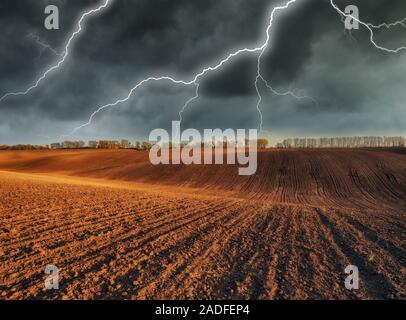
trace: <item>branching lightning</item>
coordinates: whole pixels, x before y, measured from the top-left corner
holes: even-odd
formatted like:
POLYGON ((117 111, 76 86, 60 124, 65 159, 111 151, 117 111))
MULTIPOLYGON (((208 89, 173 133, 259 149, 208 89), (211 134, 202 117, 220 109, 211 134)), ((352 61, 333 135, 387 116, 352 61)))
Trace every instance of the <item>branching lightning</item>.
POLYGON ((330 3, 332 6, 338 13, 341 17, 351 18, 355 21, 356 21, 361 25, 365 27, 369 31, 370 35, 370 41, 373 45, 376 48, 382 51, 384 51, 388 53, 398 53, 401 51, 406 50, 406 46, 399 47, 395 49, 392 49, 381 46, 375 42, 375 34, 373 29, 377 29, 381 28, 385 26, 385 27, 389 28, 396 25, 403 25, 406 18, 400 21, 394 23, 388 24, 385 23, 380 25, 375 25, 368 23, 367 23, 352 15, 344 12, 334 3, 334 0, 330 0, 330 3))
MULTIPOLYGON (((366 23, 370 28, 375 29, 379 29, 384 28, 389 29, 393 27, 400 26, 404 28, 406 28, 406 18, 404 18, 404 19, 390 23, 382 23, 378 25, 375 25, 371 23, 366 23)), ((345 28, 344 27, 344 32, 347 33, 347 31, 349 35, 352 40, 356 41, 352 34, 352 31, 345 28)), ((341 20, 343 24, 345 23, 345 19, 346 17, 350 17, 355 18, 351 15, 349 15, 347 16, 340 13, 341 17, 341 20)), ((357 19, 354 20, 358 21, 357 19)), ((334 3, 333 6, 334 8, 334 3)))
MULTIPOLYGON (((179 120, 183 121, 183 115, 186 110, 193 102, 199 98, 200 81, 206 74, 217 71, 236 57, 246 54, 257 54, 257 72, 254 84, 258 97, 257 105, 256 106, 260 119, 259 129, 262 131, 263 125, 263 116, 261 110, 262 95, 259 86, 260 83, 264 84, 273 94, 281 96, 290 96, 296 99, 308 99, 317 104, 319 103, 312 97, 305 95, 299 95, 292 91, 281 92, 273 88, 263 76, 261 70, 261 64, 262 58, 270 43, 271 31, 274 23, 275 13, 286 10, 299 0, 289 0, 283 5, 277 6, 272 9, 268 25, 266 29, 266 36, 264 42, 257 47, 250 48, 248 47, 242 48, 227 55, 215 65, 203 68, 200 72, 192 76, 187 80, 177 79, 169 75, 155 76, 149 77, 140 81, 130 90, 126 96, 111 103, 100 106, 91 114, 87 122, 73 129, 67 136, 71 136, 79 130, 90 125, 96 115, 107 108, 116 107, 121 104, 128 101, 139 88, 152 82, 167 81, 175 85, 190 86, 195 86, 195 95, 187 100, 179 112, 179 120)), ((44 73, 34 84, 24 91, 7 93, 0 98, 0 102, 10 96, 26 95, 40 84, 52 72, 58 69, 65 61, 68 57, 71 45, 83 29, 82 25, 85 20, 92 15, 105 9, 114 0, 105 0, 102 4, 95 8, 83 13, 77 25, 77 29, 73 32, 68 40, 63 54, 57 64, 48 69, 44 73)), ((406 49, 404 46, 394 49, 384 47, 376 43, 375 38, 374 30, 384 28, 388 29, 397 26, 406 27, 406 18, 402 20, 391 23, 383 23, 379 25, 364 22, 358 18, 344 12, 334 3, 334 0, 330 0, 330 4, 341 17, 342 22, 347 18, 351 18, 367 29, 370 34, 370 41, 376 49, 389 53, 398 53, 406 49)), ((38 43, 42 46, 52 50, 43 43, 38 43)))
MULTIPOLYGON (((259 131, 263 133, 263 115, 260 106, 261 106, 262 98, 261 92, 258 86, 259 82, 263 82, 268 89, 274 94, 280 96, 291 96, 296 99, 300 100, 301 99, 308 99, 317 104, 318 104, 314 98, 307 96, 300 96, 296 95, 293 91, 280 92, 274 89, 263 76, 261 72, 261 66, 262 58, 268 46, 268 44, 262 48, 261 52, 258 57, 257 62, 257 75, 254 84, 258 97, 256 108, 259 114, 260 120, 259 127, 259 131)), ((270 35, 270 27, 272 27, 272 23, 267 30, 267 38, 269 43, 270 35)))
POLYGON ((384 27, 388 29, 389 29, 396 26, 400 26, 406 28, 406 18, 405 18, 402 20, 391 23, 383 23, 378 25, 374 25, 370 23, 367 24, 372 28, 377 29, 379 29, 384 27))
POLYGON ((141 81, 135 86, 131 89, 127 96, 123 98, 116 101, 116 102, 104 105, 98 108, 97 110, 92 113, 88 121, 80 126, 74 129, 70 134, 61 136, 64 137, 70 136, 73 134, 77 131, 91 124, 92 121, 95 115, 107 108, 114 107, 129 100, 135 91, 144 85, 150 82, 164 81, 169 81, 175 84, 181 85, 185 85, 185 86, 193 84, 195 82, 186 82, 182 80, 177 80, 171 77, 167 76, 163 76, 159 77, 150 77, 141 81))
MULTIPOLYGON (((179 113, 179 119, 182 120, 182 116, 188 106, 194 101, 199 98, 199 79, 206 75, 207 73, 216 71, 236 57, 245 54, 251 54, 260 53, 258 60, 258 75, 263 79, 260 73, 260 62, 262 56, 269 44, 270 40, 270 32, 273 25, 275 14, 279 11, 287 9, 298 0, 290 0, 283 5, 275 7, 272 9, 268 25, 266 31, 266 37, 263 44, 254 48, 243 48, 229 54, 222 60, 218 63, 216 65, 204 68, 201 72, 195 75, 192 80, 177 80, 171 76, 151 77, 143 80, 137 84, 132 88, 127 96, 112 103, 101 106, 95 111, 91 115, 88 121, 73 130, 68 136, 71 136, 79 130, 91 124, 94 116, 103 110, 110 107, 114 107, 124 102, 128 101, 136 90, 148 82, 166 80, 173 82, 174 84, 193 85, 196 87, 195 96, 194 96, 186 102, 179 113)), ((262 131, 262 113, 260 109, 260 101, 257 106, 257 110, 259 111, 261 121, 260 128, 262 131)), ((262 99, 257 85, 258 77, 255 83, 260 100, 262 99)), ((290 95, 295 96, 294 94, 289 92, 285 95, 291 94, 290 95)), ((276 93, 278 92, 274 91, 272 92, 276 93)))
POLYGON ((28 94, 29 92, 38 87, 41 82, 46 79, 49 74, 56 70, 60 68, 60 67, 65 61, 69 57, 70 48, 74 41, 77 37, 82 32, 83 28, 82 24, 86 21, 86 19, 94 14, 99 12, 108 7, 112 0, 104 0, 104 3, 95 8, 85 12, 82 14, 77 24, 77 29, 72 33, 67 42, 65 48, 64 52, 59 61, 54 65, 45 71, 41 77, 37 79, 35 83, 24 91, 7 93, 0 98, 0 102, 1 102, 8 97, 13 96, 19 96, 28 94))
MULTIPOLYGON (((81 129, 91 124, 94 116, 103 110, 109 107, 114 107, 121 103, 128 101, 136 90, 144 84, 151 81, 169 80, 175 84, 194 85, 196 89, 195 95, 186 102, 179 113, 179 120, 182 121, 184 112, 190 104, 199 98, 199 79, 206 75, 207 73, 216 71, 224 65, 234 58, 243 54, 255 54, 259 53, 257 63, 257 75, 254 84, 258 97, 256 108, 260 116, 259 130, 263 132, 263 115, 261 109, 262 95, 258 85, 261 82, 273 93, 280 96, 291 96, 296 99, 308 99, 317 104, 319 103, 313 98, 309 96, 300 96, 291 91, 284 92, 280 92, 274 89, 263 76, 261 72, 261 61, 264 54, 269 45, 270 39, 270 34, 274 21, 275 15, 278 11, 282 11, 287 9, 298 0, 290 0, 283 5, 275 7, 272 9, 268 25, 266 29, 266 37, 263 44, 255 48, 243 48, 229 54, 216 65, 204 68, 201 72, 195 75, 192 80, 177 80, 169 76, 153 77, 143 80, 130 90, 130 92, 124 99, 120 99, 113 103, 102 106, 92 113, 88 121, 75 129, 68 135, 72 135, 81 129)), ((395 49, 390 49, 380 46, 375 42, 373 29, 384 27, 384 26, 389 28, 393 26, 399 25, 403 26, 406 19, 389 24, 384 24, 376 26, 362 21, 340 10, 333 0, 329 0, 332 6, 342 17, 350 17, 354 19, 369 30, 371 43, 378 49, 391 53, 397 53, 405 49, 406 47, 402 47, 395 49)))
POLYGON ((182 122, 183 120, 183 114, 188 106, 193 102, 199 98, 199 86, 201 86, 197 83, 196 85, 195 96, 194 96, 187 101, 179 112, 179 121, 182 122))
POLYGON ((261 133, 263 130, 263 119, 262 112, 260 108, 260 107, 262 100, 262 96, 258 86, 260 80, 261 81, 262 81, 265 86, 274 94, 280 96, 290 96, 298 100, 309 100, 316 105, 319 105, 318 101, 312 97, 307 95, 299 95, 292 91, 281 92, 276 90, 269 84, 267 80, 263 78, 261 74, 259 73, 256 78, 255 82, 255 86, 257 93, 258 96, 257 109, 260 115, 260 124, 259 128, 261 133))

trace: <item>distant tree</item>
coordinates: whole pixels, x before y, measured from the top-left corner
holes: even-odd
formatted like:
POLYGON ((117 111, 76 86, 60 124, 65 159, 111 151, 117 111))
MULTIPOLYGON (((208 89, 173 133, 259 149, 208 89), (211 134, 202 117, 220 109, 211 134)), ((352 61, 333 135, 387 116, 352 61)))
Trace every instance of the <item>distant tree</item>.
POLYGON ((122 139, 120 145, 121 148, 124 149, 130 149, 132 146, 129 140, 125 139, 122 139))
POLYGON ((22 144, 18 144, 16 145, 11 145, 13 146, 5 145, 0 145, 0 150, 42 150, 50 148, 48 146, 40 145, 22 144))
POLYGON ((98 141, 97 141, 92 140, 88 142, 88 147, 91 149, 97 149, 99 144, 98 141))
POLYGON ((269 141, 266 139, 258 139, 257 141, 257 145, 258 149, 266 149, 269 144, 269 141))
POLYGON ((79 148, 84 148, 86 144, 84 141, 76 141, 76 147, 79 148))
POLYGON ((149 151, 152 148, 152 144, 150 142, 144 141, 143 143, 142 141, 141 150, 149 151))

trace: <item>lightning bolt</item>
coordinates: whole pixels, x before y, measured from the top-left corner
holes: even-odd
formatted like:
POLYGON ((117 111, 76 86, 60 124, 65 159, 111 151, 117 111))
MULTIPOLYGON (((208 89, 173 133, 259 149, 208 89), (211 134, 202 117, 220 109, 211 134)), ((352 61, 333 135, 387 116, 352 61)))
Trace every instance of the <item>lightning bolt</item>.
MULTIPOLYGON (((116 102, 104 105, 100 107, 92 113, 88 121, 72 130, 68 135, 72 135, 81 129, 91 124, 94 116, 103 110, 110 107, 115 107, 120 104, 129 100, 135 91, 140 87, 148 82, 166 80, 173 82, 174 84, 193 85, 197 88, 194 96, 188 100, 179 112, 179 118, 182 122, 182 115, 190 104, 194 101, 199 98, 199 79, 206 75, 207 73, 216 71, 234 58, 243 54, 253 53, 259 53, 257 63, 257 75, 254 84, 258 97, 256 108, 260 118, 259 129, 261 133, 263 130, 263 115, 261 109, 262 95, 258 85, 261 82, 276 95, 283 96, 291 96, 297 99, 309 99, 318 104, 314 98, 307 96, 297 96, 293 91, 279 92, 272 88, 263 76, 261 72, 261 64, 262 58, 270 42, 270 32, 273 25, 275 14, 279 11, 286 10, 298 0, 291 0, 282 5, 273 8, 270 16, 269 23, 266 29, 266 37, 263 44, 255 48, 242 48, 230 54, 216 65, 205 68, 199 73, 195 75, 193 79, 189 81, 185 80, 177 80, 171 76, 151 77, 143 80, 130 90, 129 94, 125 98, 117 100, 116 102)), ((348 17, 352 18, 370 31, 370 42, 378 49, 390 53, 397 53, 406 49, 406 47, 400 47, 396 49, 391 49, 383 47, 377 44, 374 39, 375 35, 373 29, 384 27, 391 27, 397 25, 404 25, 404 20, 389 24, 384 24, 376 26, 362 21, 355 17, 342 11, 332 0, 330 0, 331 6, 339 13, 341 17, 348 17)))
MULTIPOLYGON (((299 0, 289 0, 283 5, 277 6, 272 9, 268 25, 266 29, 266 37, 264 42, 257 47, 251 48, 243 48, 229 54, 215 65, 204 68, 198 73, 191 77, 191 80, 181 80, 167 75, 156 77, 149 77, 137 83, 129 92, 126 96, 114 102, 100 106, 91 114, 87 122, 73 129, 72 132, 63 137, 70 136, 79 130, 91 124, 95 116, 100 112, 108 108, 117 106, 129 100, 139 88, 151 82, 167 81, 177 85, 190 86, 195 86, 195 95, 186 102, 179 113, 179 118, 182 122, 183 114, 193 101, 199 98, 199 88, 200 84, 199 80, 207 74, 218 70, 238 56, 246 54, 258 54, 257 67, 257 73, 254 84, 258 97, 257 108, 260 118, 260 123, 259 127, 262 132, 263 124, 263 116, 260 108, 262 100, 262 96, 259 87, 260 81, 273 93, 280 96, 290 96, 296 99, 309 99, 317 104, 316 100, 308 96, 300 96, 291 91, 281 92, 274 89, 263 76, 261 72, 261 62, 264 54, 269 45, 270 39, 270 33, 273 26, 275 15, 277 12, 286 10, 299 0)), ((111 0, 105 0, 103 4, 82 14, 76 29, 72 34, 67 43, 62 57, 57 64, 45 71, 43 75, 30 87, 24 91, 6 94, 0 98, 0 102, 10 96, 25 95, 35 88, 52 72, 59 68, 65 61, 69 54, 69 50, 74 40, 82 32, 82 24, 87 18, 104 9, 113 1, 111 0)), ((358 18, 344 12, 335 4, 333 0, 330 0, 330 4, 338 13, 342 17, 352 18, 367 29, 370 34, 370 42, 378 49, 390 53, 397 53, 406 49, 406 47, 400 47, 395 49, 391 49, 378 45, 375 41, 374 29, 379 29, 384 27, 389 28, 396 26, 401 26, 406 27, 405 23, 406 19, 392 23, 384 23, 379 25, 375 25, 361 21, 358 18)))
POLYGON ((7 93, 0 98, 0 102, 11 96, 17 96, 26 95, 34 89, 38 87, 40 83, 46 79, 49 74, 56 70, 60 68, 61 66, 69 56, 70 48, 74 41, 80 34, 83 29, 82 25, 88 17, 90 17, 94 14, 99 12, 108 7, 112 0, 105 0, 102 4, 95 8, 90 10, 83 13, 78 21, 76 30, 72 33, 67 42, 65 48, 64 52, 59 61, 54 65, 45 71, 41 77, 36 80, 34 84, 23 91, 17 92, 13 92, 7 93))
MULTIPOLYGON (((138 83, 132 88, 127 96, 112 103, 101 106, 94 111, 87 122, 73 129, 69 134, 63 136, 70 136, 74 134, 79 130, 91 124, 94 116, 103 110, 110 107, 114 107, 129 100, 139 87, 147 83, 153 81, 160 81, 165 80, 170 81, 175 84, 180 84, 188 86, 193 85, 197 88, 194 96, 186 102, 179 113, 180 120, 182 120, 182 116, 188 106, 199 97, 199 80, 207 74, 207 73, 216 71, 236 57, 245 54, 251 54, 260 53, 258 60, 258 72, 260 75, 260 60, 270 41, 270 34, 273 24, 275 15, 278 11, 282 11, 287 9, 298 0, 290 0, 283 5, 274 7, 271 12, 270 16, 269 23, 266 29, 266 37, 264 42, 257 47, 253 48, 243 48, 229 54, 215 65, 204 68, 202 71, 193 76, 192 80, 178 80, 170 76, 152 77, 145 79, 138 83)), ((262 114, 258 104, 257 108, 260 114, 261 122, 260 127, 262 131, 262 114)), ((294 93, 287 93, 290 94, 294 93)))
POLYGON ((260 107, 262 100, 262 96, 260 91, 258 85, 260 81, 274 94, 280 96, 290 96, 297 100, 310 100, 314 105, 319 106, 319 105, 318 101, 314 98, 310 96, 306 95, 299 95, 297 94, 293 91, 286 91, 284 92, 276 90, 269 84, 267 80, 263 78, 261 74, 259 73, 256 78, 255 83, 254 83, 258 97, 257 108, 258 112, 260 115, 260 127, 259 125, 260 132, 264 131, 263 128, 263 117, 262 112, 260 107))
POLYGON ((260 78, 266 86, 273 94, 281 96, 290 96, 298 100, 302 100, 306 99, 311 100, 314 104, 318 105, 318 101, 312 97, 307 95, 299 95, 297 94, 293 91, 282 92, 274 89, 268 82, 268 81, 261 76, 260 77, 260 78))
POLYGON ((406 18, 401 21, 389 24, 374 25, 369 23, 367 23, 352 15, 344 12, 334 3, 334 0, 330 0, 330 3, 335 10, 337 11, 340 16, 344 17, 351 18, 356 21, 363 26, 369 31, 370 35, 370 41, 373 45, 376 48, 382 51, 389 53, 398 53, 404 50, 406 50, 406 46, 399 47, 395 49, 392 49, 381 46, 375 42, 375 36, 374 29, 378 29, 384 27, 384 26, 389 28, 396 25, 404 25, 403 20, 405 22, 406 18))
POLYGON ((396 26, 401 26, 405 28, 406 28, 406 22, 405 24, 406 18, 402 19, 404 20, 400 20, 392 23, 383 23, 378 25, 374 25, 370 23, 367 24, 372 28, 377 29, 379 29, 384 27, 388 29, 389 29, 396 26))
POLYGON ((67 137, 73 135, 77 131, 91 124, 93 119, 97 114, 105 109, 112 107, 116 107, 121 104, 129 100, 135 91, 144 85, 150 82, 164 81, 169 81, 175 84, 182 85, 186 85, 184 86, 190 85, 194 83, 193 81, 188 82, 181 80, 177 80, 169 76, 163 76, 159 77, 150 77, 143 80, 131 89, 127 96, 123 98, 116 101, 116 102, 104 105, 100 107, 92 113, 88 121, 80 126, 76 128, 70 133, 66 135, 60 137, 67 137))
POLYGON ((201 86, 197 83, 196 85, 195 96, 194 96, 187 101, 184 105, 179 112, 179 118, 180 124, 183 120, 183 114, 186 110, 187 108, 191 103, 199 98, 199 86, 201 86))
MULTIPOLYGON (((309 96, 301 96, 297 95, 292 91, 281 92, 274 89, 263 76, 261 72, 261 64, 263 56, 269 44, 263 47, 258 57, 257 62, 257 75, 254 84, 258 97, 256 108, 259 114, 260 119, 259 128, 260 133, 264 132, 263 127, 263 116, 262 111, 260 107, 262 102, 262 95, 258 85, 260 81, 274 94, 280 96, 290 96, 298 100, 304 99, 308 99, 317 104, 319 103, 313 98, 309 96)), ((270 35, 270 30, 272 25, 271 23, 267 30, 267 38, 269 43, 270 35)))
MULTIPOLYGON (((307 99, 311 100, 314 104, 318 105, 318 102, 312 97, 306 95, 300 96, 291 91, 282 92, 275 90, 261 74, 261 60, 268 46, 270 38, 270 31, 273 24, 274 14, 276 10, 287 9, 291 3, 297 1, 290 1, 283 7, 277 7, 273 9, 271 16, 270 22, 266 31, 267 37, 265 43, 261 48, 257 48, 260 52, 257 62, 257 75, 254 84, 258 97, 256 108, 259 114, 260 120, 259 128, 260 132, 263 132, 263 115, 261 109, 262 95, 258 85, 260 81, 274 94, 280 96, 291 96, 297 100, 307 99)), ((370 33, 370 42, 378 49, 391 53, 397 53, 406 49, 406 47, 400 47, 396 49, 388 49, 377 44, 374 39, 374 33, 372 29, 379 29, 385 27, 388 29, 392 27, 400 25, 406 28, 405 19, 391 23, 383 23, 379 25, 374 25, 370 23, 366 23, 340 10, 333 0, 329 0, 332 6, 342 17, 342 22, 344 22, 344 17, 350 17, 368 29, 370 33)), ((189 104, 193 101, 198 98, 198 91, 199 87, 197 87, 195 96, 188 101, 186 103, 179 114, 180 116, 180 120, 182 120, 181 115, 189 104)), ((355 40, 355 39, 350 31, 350 37, 355 40)))

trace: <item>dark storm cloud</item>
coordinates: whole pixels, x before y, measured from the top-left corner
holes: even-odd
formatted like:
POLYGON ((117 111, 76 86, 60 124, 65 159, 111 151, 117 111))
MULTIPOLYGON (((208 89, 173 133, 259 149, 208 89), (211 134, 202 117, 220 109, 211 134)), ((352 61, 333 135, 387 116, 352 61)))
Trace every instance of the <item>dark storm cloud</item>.
MULTIPOLYGON (((98 106, 126 96, 129 89, 145 77, 166 74, 189 81, 202 67, 215 64, 230 52, 242 46, 252 47, 263 41, 271 7, 286 1, 258 0, 115 0, 110 9, 88 20, 84 32, 74 44, 69 58, 58 71, 54 73, 28 96, 8 99, 0 104, 0 143, 32 141, 48 141, 45 136, 52 139, 87 121, 88 117, 98 106)), ((319 104, 274 96, 262 88, 264 94, 263 109, 265 127, 285 135, 290 132, 303 135, 322 134, 345 134, 357 131, 361 134, 369 130, 372 123, 383 132, 403 132, 406 126, 389 113, 406 114, 402 101, 404 80, 402 76, 405 54, 394 56, 375 50, 368 41, 369 34, 363 30, 353 32, 355 43, 345 33, 340 18, 326 0, 301 0, 275 19, 270 46, 263 57, 262 72, 276 89, 298 89, 317 98, 319 104)), ((30 35, 34 34, 61 53, 68 37, 83 10, 101 3, 101 1, 19 1, 3 0, 0 5, 0 46, 0 93, 25 89, 48 67, 58 61, 51 51, 40 47, 30 35), (48 31, 43 28, 44 8, 46 4, 58 4, 61 14, 61 31, 48 31)), ((256 72, 256 55, 246 55, 224 66, 221 73, 210 73, 202 80, 201 97, 184 114, 186 125, 199 128, 216 126, 257 127, 256 94, 253 84, 256 72)), ((171 120, 177 119, 179 110, 186 100, 194 95, 194 88, 170 85, 164 82, 143 87, 130 101, 96 116, 93 125, 80 131, 77 137, 145 137, 152 128, 169 126, 171 120)), ((397 20, 406 16, 406 1, 362 0, 336 1, 342 9, 349 4, 359 4, 362 19, 376 23, 397 20)), ((377 33, 377 40, 390 47, 404 45, 405 30, 395 28, 390 32, 383 30, 377 33)))

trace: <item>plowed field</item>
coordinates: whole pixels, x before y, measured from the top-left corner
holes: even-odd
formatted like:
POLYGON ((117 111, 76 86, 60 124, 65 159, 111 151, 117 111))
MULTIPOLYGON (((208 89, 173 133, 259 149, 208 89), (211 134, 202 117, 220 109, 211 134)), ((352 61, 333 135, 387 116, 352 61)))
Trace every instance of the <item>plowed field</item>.
POLYGON ((155 167, 149 164, 147 153, 131 151, 87 151, 0 152, 0 299, 198 299, 402 299, 406 298, 405 232, 406 228, 406 155, 399 150, 305 150, 269 151, 259 153, 258 173, 250 177, 238 177, 237 166, 171 166, 155 167), (44 290, 45 269, 46 265, 56 265, 60 271, 60 290, 44 290), (347 290, 344 285, 345 269, 349 264, 358 266, 360 273, 360 290, 347 290))

